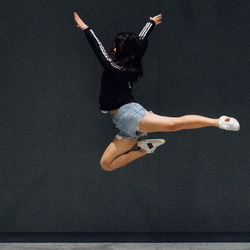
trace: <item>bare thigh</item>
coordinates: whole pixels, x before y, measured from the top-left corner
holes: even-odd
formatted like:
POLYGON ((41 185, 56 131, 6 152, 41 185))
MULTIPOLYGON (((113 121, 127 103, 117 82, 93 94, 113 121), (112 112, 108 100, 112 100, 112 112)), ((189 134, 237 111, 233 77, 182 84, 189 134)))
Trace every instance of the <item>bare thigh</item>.
POLYGON ((140 120, 139 125, 139 131, 145 133, 156 132, 173 131, 175 126, 179 123, 180 123, 180 120, 176 117, 170 117, 157 115, 153 113, 149 112, 145 115, 145 117, 140 120))
POLYGON ((139 131, 142 132, 146 133, 153 132, 171 132, 178 131, 186 129, 195 129, 207 127, 211 126, 216 127, 220 126, 219 125, 219 119, 216 119, 198 115, 187 115, 179 117, 172 117, 162 116, 151 113, 147 113, 145 117, 139 122, 139 131))
POLYGON ((137 140, 136 138, 126 139, 125 138, 121 139, 115 138, 109 145, 106 149, 101 159, 101 166, 104 162, 104 164, 109 164, 115 159, 121 155, 128 152, 129 151, 134 147, 137 142, 137 140))

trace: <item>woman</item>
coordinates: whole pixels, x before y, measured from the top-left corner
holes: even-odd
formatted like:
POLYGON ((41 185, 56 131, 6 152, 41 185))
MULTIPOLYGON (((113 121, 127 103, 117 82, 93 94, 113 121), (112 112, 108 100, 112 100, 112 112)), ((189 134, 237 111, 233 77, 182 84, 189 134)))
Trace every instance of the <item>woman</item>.
POLYGON ((165 143, 164 139, 142 140, 138 141, 139 137, 145 136, 147 133, 156 132, 169 132, 187 129, 194 129, 212 126, 227 130, 238 131, 240 126, 237 120, 233 118, 225 116, 216 119, 195 115, 188 115, 180 117, 172 117, 160 116, 148 111, 135 102, 131 92, 134 83, 139 77, 143 75, 141 60, 143 55, 146 50, 148 41, 147 38, 154 28, 161 23, 162 18, 161 14, 151 17, 142 30, 139 35, 124 32, 117 35, 114 42, 111 52, 108 54, 94 33, 81 19, 76 12, 74 16, 78 28, 84 30, 86 36, 92 48, 104 69, 101 85, 101 92, 99 101, 102 112, 106 113, 110 112, 115 126, 119 129, 119 133, 106 149, 101 159, 100 164, 103 169, 107 171, 111 171, 121 167, 147 154, 153 153, 157 147, 165 143), (131 150, 137 144, 139 150, 131 150))

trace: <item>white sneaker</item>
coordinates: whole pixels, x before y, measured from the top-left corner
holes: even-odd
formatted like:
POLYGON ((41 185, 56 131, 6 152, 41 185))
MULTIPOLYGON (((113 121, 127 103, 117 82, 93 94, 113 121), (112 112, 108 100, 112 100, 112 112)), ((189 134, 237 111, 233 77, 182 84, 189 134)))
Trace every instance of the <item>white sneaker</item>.
POLYGON ((142 140, 137 142, 138 147, 139 147, 147 151, 148 154, 150 154, 154 152, 157 147, 164 144, 165 142, 165 140, 163 139, 145 139, 147 140, 142 140))
POLYGON ((221 116, 219 122, 219 128, 222 129, 234 131, 239 131, 240 129, 240 125, 238 121, 234 118, 226 116, 221 116))

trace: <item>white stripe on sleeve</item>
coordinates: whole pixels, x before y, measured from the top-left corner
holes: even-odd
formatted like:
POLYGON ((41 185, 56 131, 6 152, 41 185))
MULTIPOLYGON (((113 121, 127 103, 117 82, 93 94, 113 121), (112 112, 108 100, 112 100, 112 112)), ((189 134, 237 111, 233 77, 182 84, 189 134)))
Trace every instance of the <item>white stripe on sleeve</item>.
POLYGON ((140 39, 144 39, 146 36, 148 32, 152 26, 153 24, 151 22, 147 22, 142 31, 140 32, 139 37, 140 39))
POLYGON ((96 36, 93 30, 90 29, 90 31, 96 40, 102 53, 106 59, 110 62, 111 66, 112 66, 117 69, 121 70, 123 67, 121 67, 112 62, 112 60, 108 55, 105 49, 102 44, 96 36))

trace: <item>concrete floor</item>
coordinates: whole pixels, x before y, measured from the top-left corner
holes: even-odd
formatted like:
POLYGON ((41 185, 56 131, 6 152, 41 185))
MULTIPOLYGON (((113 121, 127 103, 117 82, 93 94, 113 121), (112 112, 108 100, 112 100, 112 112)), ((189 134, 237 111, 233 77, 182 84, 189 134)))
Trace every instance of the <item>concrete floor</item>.
POLYGON ((46 250, 85 250, 83 249, 92 250, 250 250, 250 243, 2 243, 0 246, 0 250, 46 250))

